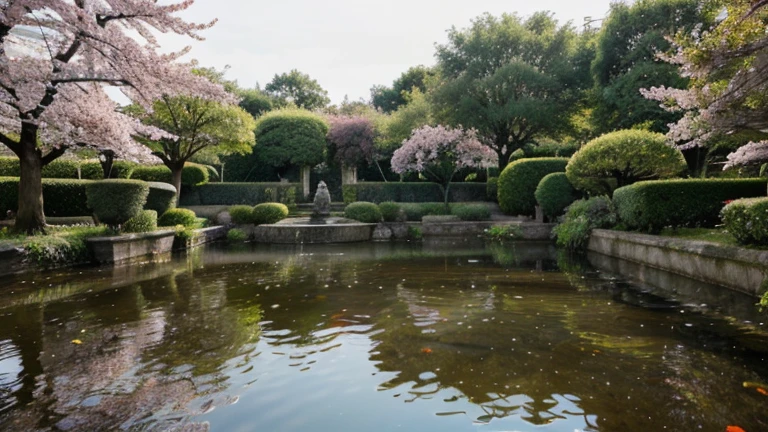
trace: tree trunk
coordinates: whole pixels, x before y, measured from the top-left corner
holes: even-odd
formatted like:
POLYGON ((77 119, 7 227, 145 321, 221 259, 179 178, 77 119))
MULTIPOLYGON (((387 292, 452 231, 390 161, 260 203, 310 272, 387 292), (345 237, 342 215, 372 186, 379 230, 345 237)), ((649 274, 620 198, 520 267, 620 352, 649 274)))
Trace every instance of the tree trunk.
POLYGON ((449 200, 450 186, 450 182, 446 183, 448 184, 443 185, 444 199, 444 205, 447 212, 450 213, 449 200))
POLYGON ((171 170, 172 176, 172 184, 177 190, 175 203, 178 207, 179 196, 180 198, 182 173, 184 165, 184 162, 167 163, 166 166, 171 170))
POLYGON ((110 150, 103 150, 99 156, 99 160, 103 171, 103 178, 107 179, 111 178, 112 167, 113 167, 115 153, 110 150))
POLYGON ((39 149, 37 149, 34 143, 27 145, 23 141, 20 145, 20 151, 18 154, 20 161, 20 175, 18 199, 18 210, 16 215, 15 230, 19 232, 24 232, 28 234, 32 234, 36 232, 44 232, 46 224, 43 209, 42 179, 41 175, 42 165, 42 156, 39 149))

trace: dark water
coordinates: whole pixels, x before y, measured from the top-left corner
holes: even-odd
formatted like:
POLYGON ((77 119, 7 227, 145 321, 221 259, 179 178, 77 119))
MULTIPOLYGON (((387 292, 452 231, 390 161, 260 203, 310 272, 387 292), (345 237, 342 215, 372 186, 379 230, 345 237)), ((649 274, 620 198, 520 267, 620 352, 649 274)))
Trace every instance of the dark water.
MULTIPOLYGON (((767 338, 752 299, 719 293, 689 281, 666 278, 675 299, 664 299, 648 285, 633 283, 559 254, 543 244, 483 247, 447 243, 439 244, 364 244, 352 246, 210 248, 165 262, 113 268, 88 268, 10 277, 0 283, 0 430, 345 431, 721 431, 734 424, 750 432, 768 430, 768 397, 755 388, 768 382, 767 338), (735 319, 702 305, 718 295, 735 319)), ((617 264, 603 260, 594 264, 604 268, 617 264)))

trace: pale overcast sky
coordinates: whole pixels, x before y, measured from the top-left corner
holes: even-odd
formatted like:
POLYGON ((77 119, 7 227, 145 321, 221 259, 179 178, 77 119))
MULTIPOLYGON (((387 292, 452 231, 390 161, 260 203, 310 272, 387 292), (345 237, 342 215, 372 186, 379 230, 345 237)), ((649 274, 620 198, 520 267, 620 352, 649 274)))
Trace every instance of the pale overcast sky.
POLYGON ((585 17, 602 18, 608 12, 610 0, 545 0, 531 1, 509 0, 470 0, 461 2, 428 0, 393 0, 374 2, 362 0, 293 0, 271 1, 233 0, 199 0, 182 15, 187 20, 201 22, 218 18, 218 24, 203 33, 207 40, 202 42, 174 39, 166 41, 164 46, 176 48, 186 45, 193 46, 189 57, 199 60, 201 65, 219 68, 229 65, 228 79, 237 79, 242 87, 252 87, 258 82, 262 87, 277 74, 296 69, 308 74, 327 90, 333 103, 340 103, 346 94, 351 100, 368 99, 371 86, 376 84, 391 85, 392 81, 413 65, 434 65, 435 43, 446 43, 446 31, 452 27, 467 28, 471 19, 487 12, 496 15, 515 12, 524 17, 541 10, 551 10, 560 22, 572 21, 575 26, 582 26, 585 17))

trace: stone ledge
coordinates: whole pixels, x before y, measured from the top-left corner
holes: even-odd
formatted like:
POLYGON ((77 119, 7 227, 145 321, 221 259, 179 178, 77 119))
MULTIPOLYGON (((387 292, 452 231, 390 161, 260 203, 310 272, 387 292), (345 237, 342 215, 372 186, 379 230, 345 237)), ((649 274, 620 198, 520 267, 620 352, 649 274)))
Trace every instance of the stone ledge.
POLYGON ((741 292, 755 296, 760 295, 763 282, 768 274, 768 251, 759 251, 702 241, 687 240, 643 234, 604 230, 593 230, 587 248, 590 251, 642 264, 674 273, 707 283, 728 287, 741 292))
POLYGON ((109 263, 118 262, 134 258, 172 252, 175 230, 161 230, 148 233, 130 234, 107 237, 93 237, 86 240, 86 244, 92 254, 94 261, 100 263, 109 263))
POLYGON ((460 222, 422 223, 422 233, 425 237, 442 236, 450 237, 453 236, 482 235, 486 230, 493 226, 518 226, 521 231, 521 239, 526 240, 549 240, 551 237, 551 231, 556 224, 512 221, 506 223, 498 221, 462 221, 460 222))

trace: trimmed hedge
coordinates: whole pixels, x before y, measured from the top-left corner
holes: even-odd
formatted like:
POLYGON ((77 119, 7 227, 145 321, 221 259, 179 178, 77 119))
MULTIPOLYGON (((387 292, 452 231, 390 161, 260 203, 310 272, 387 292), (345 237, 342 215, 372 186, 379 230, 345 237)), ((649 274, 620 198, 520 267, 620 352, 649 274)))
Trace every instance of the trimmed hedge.
POLYGON ((175 208, 176 194, 176 190, 174 186, 163 182, 147 182, 149 186, 149 193, 144 208, 146 210, 153 210, 161 215, 170 209, 175 208))
POLYGON ((559 172, 549 174, 543 177, 539 183, 534 194, 537 202, 545 216, 550 220, 553 220, 564 213, 565 208, 581 196, 571 184, 565 173, 559 172))
POLYGON ((264 202, 280 202, 290 207, 295 205, 297 195, 300 185, 293 183, 211 183, 195 187, 183 188, 180 198, 180 205, 184 206, 203 205, 235 205, 239 204, 252 205, 264 202))
MULTIPOLYGON (((362 201, 378 203, 390 201, 395 202, 434 202, 443 200, 443 192, 440 184, 429 182, 363 182, 355 184, 342 186, 344 200, 347 204, 357 201, 362 201)), ((458 182, 450 184, 449 191, 449 201, 456 202, 479 201, 487 201, 486 190, 486 184, 473 182, 458 182)))
POLYGON ((379 223, 382 219, 382 215, 377 205, 371 202, 359 201, 347 205, 344 211, 344 216, 347 218, 356 220, 365 223, 379 223))
POLYGON ((154 231, 157 227, 157 221, 158 219, 157 212, 153 210, 142 210, 135 216, 124 223, 122 227, 122 232, 127 233, 144 233, 154 231))
MULTIPOLYGON (((155 165, 153 166, 137 166, 133 171, 130 178, 133 179, 156 182, 162 182, 172 184, 172 174, 170 169, 163 165, 155 165)), ((208 169, 203 165, 188 163, 182 168, 181 184, 185 186, 200 186, 208 183, 209 179, 208 169)))
POLYGON ((759 198, 749 198, 736 200, 726 205, 721 212, 722 219, 727 231, 733 235, 739 243, 747 245, 759 245, 764 246, 768 245, 768 197, 763 197, 759 198))
POLYGON ((195 214, 192 210, 179 208, 175 208, 167 211, 158 219, 158 226, 164 227, 181 225, 185 227, 194 227, 197 223, 197 219, 195 214))
POLYGON ((257 225, 266 224, 273 224, 288 217, 289 211, 288 207, 281 203, 269 202, 271 203, 262 203, 253 207, 252 216, 253 223, 257 225))
POLYGON ((20 163, 18 157, 0 157, 0 176, 5 177, 20 177, 20 163))
POLYGON ((389 202, 383 202, 378 205, 380 211, 382 215, 383 221, 388 222, 402 222, 406 220, 407 216, 400 206, 396 203, 387 201, 389 202))
MULTIPOLYGON (((98 180, 103 179, 103 170, 98 160, 81 160, 57 159, 42 168, 41 174, 43 178, 80 179, 98 180), (80 172, 78 177, 78 168, 80 172)), ((9 157, 0 157, 0 176, 7 176, 18 177, 20 173, 19 159, 13 155, 9 157)))
POLYGON ((488 177, 486 185, 486 201, 498 202, 498 177, 488 177))
POLYGON ((88 160, 80 163, 80 178, 83 179, 96 180, 100 180, 104 179, 104 172, 100 162, 97 160, 88 160))
POLYGON ((430 202, 428 203, 404 203, 400 204, 401 208, 405 213, 408 221, 421 221, 424 216, 433 216, 446 215, 450 214, 449 209, 446 209, 444 202, 430 202))
POLYGON ((568 158, 532 158, 523 159, 510 163, 502 172, 498 180, 498 201, 501 209, 505 214, 534 216, 536 203, 535 192, 538 185, 542 178, 551 173, 558 172, 564 172, 568 162, 568 158))
POLYGON ((463 221, 485 221, 490 220, 491 216, 490 208, 483 204, 456 204, 451 206, 451 214, 459 217, 463 221))
POLYGON ((112 226, 121 225, 141 212, 149 193, 149 184, 136 180, 113 179, 90 182, 86 187, 88 206, 93 209, 94 214, 100 222, 112 226))
POLYGON ((236 205, 229 207, 227 211, 230 215, 232 222, 236 224, 249 224, 253 223, 253 207, 246 205, 236 205))
POLYGON ((681 179, 638 182, 615 190, 613 198, 619 218, 629 229, 658 233, 663 227, 712 227, 720 222, 719 214, 726 201, 742 198, 759 197, 766 195, 766 179, 681 179))
MULTIPOLYGON (((42 179, 44 207, 45 216, 62 217, 91 216, 92 212, 87 204, 86 187, 91 182, 87 180, 63 179, 42 179)), ((8 210, 17 211, 18 203, 18 177, 0 177, 0 217, 4 218, 8 210)))

